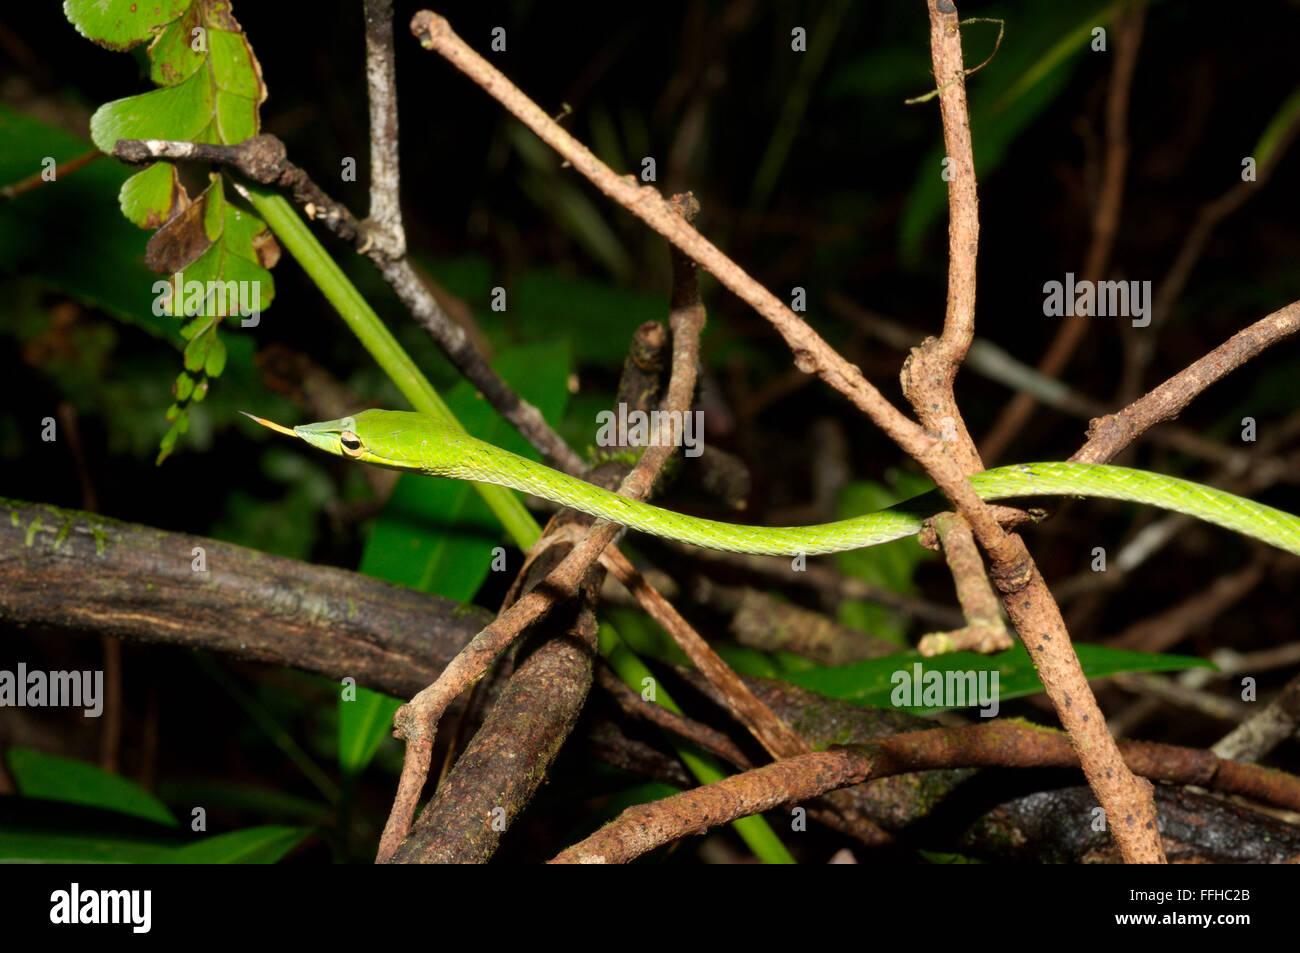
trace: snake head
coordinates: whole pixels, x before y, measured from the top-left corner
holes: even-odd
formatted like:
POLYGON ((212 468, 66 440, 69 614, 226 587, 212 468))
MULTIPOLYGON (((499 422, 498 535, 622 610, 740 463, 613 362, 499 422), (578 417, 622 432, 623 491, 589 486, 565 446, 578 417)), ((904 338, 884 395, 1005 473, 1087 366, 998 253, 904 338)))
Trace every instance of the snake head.
POLYGON ((338 419, 296 426, 291 429, 250 414, 245 415, 270 429, 302 440, 328 453, 392 469, 421 471, 438 475, 455 475, 467 445, 479 443, 466 435, 431 420, 426 416, 410 412, 371 409, 338 419))
POLYGON ((357 424, 373 411, 366 411, 359 414, 328 421, 295 426, 291 429, 270 421, 245 412, 245 416, 274 431, 301 439, 320 450, 336 455, 366 461, 371 454, 359 432, 362 428, 357 424))

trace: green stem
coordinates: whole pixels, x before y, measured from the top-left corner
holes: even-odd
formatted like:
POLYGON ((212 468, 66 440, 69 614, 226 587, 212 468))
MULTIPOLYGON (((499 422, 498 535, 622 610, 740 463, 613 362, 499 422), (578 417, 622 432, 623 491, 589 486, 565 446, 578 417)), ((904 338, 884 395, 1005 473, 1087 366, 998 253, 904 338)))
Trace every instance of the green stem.
MULTIPOLYGON (((308 228, 288 201, 274 192, 250 185, 246 187, 251 204, 269 225, 282 245, 298 262, 391 380, 415 409, 457 429, 464 429, 437 392, 406 353, 376 313, 308 228)), ((474 487, 518 546, 526 552, 540 536, 540 529, 517 496, 506 488, 474 482, 474 487)))
MULTIPOLYGON (((408 401, 418 411, 463 431, 462 425, 374 311, 299 216, 290 203, 276 192, 247 183, 243 188, 255 210, 268 223, 281 245, 293 256, 408 401)), ((501 487, 475 482, 474 487, 501 522, 506 531, 522 550, 527 551, 540 537, 541 529, 516 495, 501 487)), ((794 859, 762 816, 750 816, 732 823, 749 848, 765 863, 794 863, 794 859)), ((623 644, 612 626, 601 624, 601 650, 617 673, 631 686, 640 685, 651 673, 634 653, 623 644)), ((721 765, 711 757, 678 745, 678 755, 703 785, 727 776, 721 765)), ((679 713, 678 707, 661 687, 656 690, 659 703, 679 713)))

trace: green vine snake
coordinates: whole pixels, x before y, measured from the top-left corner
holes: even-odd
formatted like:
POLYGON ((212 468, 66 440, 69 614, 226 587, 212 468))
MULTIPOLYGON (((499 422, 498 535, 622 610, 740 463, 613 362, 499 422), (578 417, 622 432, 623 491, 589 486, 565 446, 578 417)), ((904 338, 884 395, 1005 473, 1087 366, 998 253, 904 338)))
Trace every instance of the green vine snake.
MULTIPOLYGON (((495 446, 418 413, 368 409, 351 417, 288 428, 249 414, 257 422, 329 453, 397 470, 499 485, 521 491, 652 535, 714 549, 753 554, 810 555, 868 547, 919 533, 926 518, 950 507, 936 490, 886 509, 827 524, 799 527, 747 526, 694 517, 623 497, 495 446)), ((989 500, 1043 496, 1080 496, 1137 502, 1197 518, 1300 555, 1300 517, 1208 486, 1145 471, 1100 464, 1049 462, 1006 466, 972 475, 969 479, 980 499, 989 500)))

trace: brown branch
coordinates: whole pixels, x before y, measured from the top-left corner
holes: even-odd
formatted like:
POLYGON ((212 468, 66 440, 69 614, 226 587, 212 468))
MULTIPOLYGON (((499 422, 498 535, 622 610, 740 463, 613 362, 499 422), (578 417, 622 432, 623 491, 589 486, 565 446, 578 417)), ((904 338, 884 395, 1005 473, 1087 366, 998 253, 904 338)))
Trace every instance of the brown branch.
POLYGON ((333 200, 311 180, 305 171, 288 160, 285 145, 276 137, 265 133, 232 145, 180 141, 120 139, 115 142, 112 155, 122 161, 132 164, 144 164, 162 160, 207 163, 226 166, 259 183, 289 190, 293 201, 302 207, 309 220, 320 221, 346 241, 357 245, 359 251, 368 248, 370 240, 362 226, 345 206, 333 200))
POLYGON ((697 745, 743 771, 754 766, 741 749, 724 734, 706 725, 678 714, 661 705, 645 702, 639 694, 620 680, 607 666, 602 665, 597 668, 597 681, 623 712, 631 717, 657 726, 697 745))
POLYGON ((243 659, 296 668, 335 679, 347 677, 393 695, 409 695, 427 683, 481 627, 485 612, 448 600, 339 569, 311 565, 203 537, 170 532, 52 506, 0 499, 0 618, 8 623, 83 631, 145 642, 211 650, 243 659), (193 571, 194 549, 202 548, 208 573, 193 571))
MULTIPOLYGON (((1107 832, 1060 824, 1063 817, 1091 817, 1096 801, 1086 785, 1036 792, 994 805, 961 835, 955 850, 1002 861, 1059 865, 1063 863, 1095 864, 1120 861, 1107 832)), ((1198 794, 1192 788, 1157 785, 1156 796, 1163 846, 1172 864, 1276 864, 1300 853, 1300 837, 1295 826, 1260 812, 1238 806, 1217 795, 1198 794)))
POLYGON ((1257 761, 1290 737, 1296 734, 1297 726, 1300 722, 1300 676, 1296 676, 1289 681, 1276 698, 1261 711, 1245 721, 1215 744, 1211 750, 1219 757, 1252 762, 1257 761))
POLYGON ((1211 625, 1216 618, 1247 595, 1263 581, 1274 553, 1262 549, 1254 558, 1240 570, 1218 577, 1208 588, 1195 592, 1174 606, 1133 623, 1113 638, 1106 640, 1106 644, 1118 648, 1148 652, 1167 652, 1195 630, 1211 625))
POLYGON ((376 863, 391 861, 408 832, 428 775, 438 723, 454 699, 484 676, 495 658, 525 630, 546 615, 558 603, 571 599, 602 549, 609 544, 620 528, 600 520, 538 587, 513 604, 484 629, 441 671, 437 678, 398 710, 394 718, 395 735, 403 739, 406 747, 396 795, 380 841, 376 863))
MULTIPOLYGON (((810 559, 803 571, 791 571, 790 561, 784 558, 750 554, 740 554, 698 549, 691 546, 689 556, 708 565, 718 565, 755 575, 766 584, 800 585, 843 599, 857 599, 875 602, 900 613, 938 625, 956 628, 963 624, 964 618, 959 610, 893 591, 838 572, 831 566, 817 563, 810 559)), ((685 553, 688 548, 683 545, 679 549, 685 553)))
POLYGON ((1148 673, 1124 673, 1108 678, 1108 683, 1136 696, 1143 701, 1157 701, 1192 711, 1204 716, 1236 724, 1246 720, 1247 707, 1244 703, 1192 687, 1170 677, 1148 673))
POLYGON ((1300 302, 1295 302, 1263 318, 1234 335, 1230 339, 1119 412, 1091 422, 1086 443, 1070 459, 1077 462, 1098 463, 1107 461, 1149 428, 1160 422, 1173 419, 1203 390, 1255 356, 1300 328, 1300 302))
MULTIPOLYGON (((797 756, 810 750, 802 738, 768 708, 659 592, 650 586, 625 556, 615 548, 605 551, 601 562, 619 579, 653 619, 667 631, 733 713, 773 756, 779 759, 797 756)), ((704 311, 699 299, 694 265, 689 257, 675 250, 673 256, 673 307, 670 320, 674 340, 673 367, 666 403, 669 409, 688 409, 693 398, 698 359, 698 341, 704 325, 704 311)), ((880 843, 888 838, 874 823, 837 793, 828 799, 834 810, 821 815, 838 814, 839 828, 870 844, 880 843)), ((678 196, 671 205, 688 222, 698 209, 692 196, 678 196)), ((671 449, 662 445, 645 451, 662 450, 665 461, 671 449)))
MULTIPOLYGON (((602 562, 673 639, 722 696, 732 712, 775 758, 790 757, 809 750, 800 738, 753 695, 735 673, 659 592, 649 585, 630 561, 616 548, 604 552, 602 562)), ((699 339, 706 321, 692 260, 674 249, 672 307, 669 320, 673 339, 672 369, 664 406, 669 412, 670 429, 680 417, 672 411, 688 412, 694 398, 699 358, 699 339)), ((680 443, 681 433, 664 434, 647 449, 625 485, 630 494, 642 499, 650 494, 651 482, 680 443)), ((690 220, 699 209, 692 196, 677 196, 671 204, 684 220, 690 220)))
MULTIPOLYGON (((348 676, 375 690, 407 697, 424 685, 479 628, 484 612, 349 572, 298 563, 200 537, 175 534, 55 508, 7 501, 0 513, 0 619, 8 624, 89 631, 154 643, 202 648, 239 658, 298 668, 334 679, 348 676), (192 546, 205 546, 210 566, 223 570, 196 587, 190 565, 192 546), (20 515, 16 527, 5 510, 20 515)), ((925 723, 897 711, 865 709, 824 698, 784 683, 746 678, 745 683, 785 721, 796 720, 806 741, 815 746, 921 727, 925 723)), ((844 791, 865 812, 892 831, 917 822, 963 784, 968 772, 933 771, 881 781, 844 791)), ((650 748, 610 740, 595 747, 595 754, 610 762, 678 785, 689 783, 677 764, 650 748)), ((1288 645, 1283 653, 1260 653, 1242 658, 1249 670, 1294 663, 1300 649, 1288 645)), ((687 673, 687 679, 702 687, 698 674, 687 673)))
MULTIPOLYGON (((900 845, 933 846, 927 818, 951 817, 952 810, 968 817, 973 785, 983 792, 1005 791, 1008 799, 992 804, 950 841, 960 852, 983 858, 1054 864, 1117 862, 1121 859, 1109 832, 1093 830, 1096 797, 1086 785, 1057 787, 1054 780, 992 769, 940 769, 885 778, 839 791, 869 812, 900 845), (1062 818, 1086 818, 1088 823, 1062 824, 1062 818)), ((1232 863, 1275 863, 1300 853, 1300 830, 1266 813, 1230 804, 1220 795, 1199 794, 1189 787, 1157 785, 1155 791, 1163 844, 1171 862, 1232 863)), ((856 728, 883 712, 839 703, 794 689, 781 683, 752 680, 762 695, 778 712, 787 705, 821 727, 804 731, 814 746, 846 743, 845 732, 856 738, 868 738, 881 732, 856 728)), ((612 722, 602 722, 589 733, 587 749, 592 756, 643 777, 683 788, 692 786, 677 762, 624 736, 612 722)), ((917 730, 934 725, 889 711, 901 723, 892 730, 917 730)), ((808 801, 809 817, 836 826, 808 801)))
POLYGON ((35 173, 27 178, 0 188, 0 202, 11 200, 21 195, 57 181, 62 177, 73 173, 101 157, 104 154, 97 150, 64 162, 54 168, 54 176, 47 178, 44 171, 35 173))
POLYGON ((967 474, 985 469, 958 407, 953 390, 955 376, 970 347, 975 334, 976 267, 979 233, 978 197, 968 113, 960 30, 956 9, 950 3, 928 0, 932 61, 938 92, 947 162, 949 207, 949 249, 947 306, 941 337, 928 339, 910 354, 901 374, 903 390, 923 426, 952 444, 950 451, 960 467, 967 474))
MULTIPOLYGON (((901 734, 771 764, 682 794, 625 810, 614 822, 553 858, 552 863, 623 863, 681 837, 791 802, 809 799, 830 790, 903 773, 944 768, 988 766, 1022 767, 1074 766, 1080 763, 1067 735, 1014 719, 984 724, 901 734)), ((1166 781, 1194 784, 1251 796, 1266 794, 1270 802, 1300 808, 1300 778, 1216 758, 1210 753, 1161 745, 1131 742, 1122 745, 1126 763, 1135 772, 1166 781)))
POLYGON ((576 724, 589 690, 597 647, 597 621, 592 607, 600 572, 589 570, 583 581, 581 596, 550 617, 544 631, 538 633, 539 646, 524 653, 476 735, 391 858, 394 863, 486 863, 495 851, 502 833, 530 802, 549 767, 576 724))
MULTIPOLYGON (((975 513, 984 513, 983 506, 946 455, 938 438, 929 435, 890 404, 860 371, 836 352, 800 318, 689 225, 652 186, 638 187, 631 177, 619 177, 454 33, 446 20, 429 11, 419 11, 412 20, 411 30, 425 47, 437 51, 489 93, 600 190, 657 231, 770 321, 794 351, 796 364, 805 373, 815 373, 846 396, 927 469, 944 492, 975 513)), ((995 546, 1002 532, 992 517, 975 518, 989 542, 995 546)))
POLYGON ((376 250, 389 260, 402 258, 407 250, 400 208, 397 90, 393 36, 392 0, 363 0, 366 46, 366 70, 370 116, 370 161, 371 165, 369 231, 376 250))
POLYGON ((964 521, 950 513, 936 515, 931 521, 956 585, 958 598, 963 608, 966 625, 959 629, 924 635, 918 643, 918 650, 924 657, 966 650, 989 654, 1010 649, 1014 644, 1002 618, 997 597, 990 583, 969 528, 964 521))
MULTIPOLYGON (((1060 380, 1043 376, 1034 368, 1020 361, 986 338, 976 336, 962 366, 1013 390, 1030 392, 1039 402, 1067 414, 1087 420, 1105 414, 1109 405, 1072 389, 1060 380)), ((859 326, 863 331, 905 353, 922 343, 922 336, 899 322, 862 307, 843 295, 834 293, 828 300, 830 310, 842 318, 859 326)), ((1206 438, 1187 428, 1166 424, 1152 431, 1152 441, 1184 453, 1222 464, 1244 459, 1243 452, 1206 438)))
POLYGON ((646 582, 621 552, 612 549, 603 556, 603 563, 637 599, 646 610, 672 637, 706 678, 713 684, 732 712, 775 758, 788 758, 808 751, 806 743, 749 691, 739 677, 683 618, 669 602, 646 582))
MULTIPOLYGON (((696 601, 730 617, 728 631, 738 643, 764 652, 787 651, 796 653, 824 665, 837 665, 894 654, 902 648, 896 643, 835 622, 828 615, 793 604, 771 593, 750 587, 718 585, 702 575, 692 585, 692 596, 696 601)), ((963 622, 960 613, 956 613, 956 627, 963 622)))

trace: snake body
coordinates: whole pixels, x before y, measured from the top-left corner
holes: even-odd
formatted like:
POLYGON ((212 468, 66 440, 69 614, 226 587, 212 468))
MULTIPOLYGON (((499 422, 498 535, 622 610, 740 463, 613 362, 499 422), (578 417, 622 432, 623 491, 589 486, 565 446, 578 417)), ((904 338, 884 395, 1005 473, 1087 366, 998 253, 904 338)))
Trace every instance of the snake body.
MULTIPOLYGON (((950 507, 936 490, 880 511, 817 526, 773 527, 734 524, 691 516, 620 496, 412 412, 368 410, 351 417, 295 427, 292 431, 254 417, 261 423, 296 436, 327 452, 390 468, 509 487, 653 535, 718 550, 771 555, 812 555, 867 547, 917 534, 927 518, 950 507)), ((1185 514, 1300 555, 1300 517, 1205 485, 1145 471, 1102 464, 1047 462, 1006 466, 974 474, 968 479, 980 498, 987 501, 1045 496, 1081 496, 1134 502, 1185 514)))

